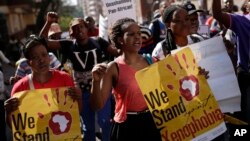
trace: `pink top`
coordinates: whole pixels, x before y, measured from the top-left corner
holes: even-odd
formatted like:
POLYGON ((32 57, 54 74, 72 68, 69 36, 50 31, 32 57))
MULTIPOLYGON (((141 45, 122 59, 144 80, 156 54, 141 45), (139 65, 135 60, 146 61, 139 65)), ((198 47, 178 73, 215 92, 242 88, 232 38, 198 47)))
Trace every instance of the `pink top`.
POLYGON ((116 103, 114 120, 119 123, 123 122, 125 121, 127 117, 126 113, 127 111, 129 112, 142 111, 146 109, 148 109, 148 107, 141 91, 139 87, 135 78, 135 76, 136 70, 135 70, 126 64, 121 58, 122 57, 119 57, 115 59, 115 61, 118 65, 119 71, 118 80, 116 86, 113 90, 113 91, 115 98, 116 103))
MULTIPOLYGON (((70 75, 65 72, 56 70, 49 70, 52 71, 52 75, 51 79, 47 82, 43 84, 42 84, 38 82, 33 79, 33 84, 35 89, 49 88, 66 87, 68 86, 73 88, 74 84, 73 80, 70 75)), ((30 75, 28 75, 24 77, 17 82, 15 84, 12 89, 11 96, 12 96, 16 93, 22 91, 28 90, 30 89, 29 85, 29 81, 28 76, 30 75)))

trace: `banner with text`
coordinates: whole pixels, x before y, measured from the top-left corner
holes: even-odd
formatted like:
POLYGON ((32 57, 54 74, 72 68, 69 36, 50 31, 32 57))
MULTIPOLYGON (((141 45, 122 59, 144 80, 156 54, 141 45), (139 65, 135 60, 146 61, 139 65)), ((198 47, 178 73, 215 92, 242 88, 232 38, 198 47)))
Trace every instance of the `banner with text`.
POLYGON ((32 140, 49 141, 60 141, 58 140, 70 141, 74 140, 78 141, 82 140, 80 129, 80 122, 78 105, 77 101, 72 100, 67 94, 66 87, 65 88, 49 89, 43 89, 27 91, 20 92, 14 95, 14 96, 19 98, 20 104, 19 108, 12 115, 12 122, 13 140, 16 141, 32 140))
POLYGON ((116 21, 119 19, 127 17, 131 18, 135 20, 136 20, 136 12, 135 1, 133 0, 103 0, 104 6, 106 8, 108 15, 108 23, 109 27, 116 21))
POLYGON ((100 37, 106 40, 107 42, 108 40, 108 18, 106 17, 101 16, 103 15, 99 15, 99 37, 100 37))
POLYGON ((191 50, 188 48, 181 50, 173 56, 169 55, 165 59, 154 64, 147 68, 137 72, 136 75, 136 79, 144 95, 145 99, 154 119, 156 126, 161 130, 162 140, 166 141, 177 140, 181 141, 192 140, 198 141, 196 140, 208 141, 213 139, 226 131, 222 113, 207 82, 206 78, 204 76, 198 75, 198 67, 191 50))

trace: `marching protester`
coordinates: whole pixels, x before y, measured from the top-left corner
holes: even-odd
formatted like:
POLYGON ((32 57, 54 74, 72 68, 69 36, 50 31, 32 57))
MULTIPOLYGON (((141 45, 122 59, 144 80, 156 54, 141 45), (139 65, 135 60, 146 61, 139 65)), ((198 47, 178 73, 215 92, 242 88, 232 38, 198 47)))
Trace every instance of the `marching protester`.
MULTIPOLYGON (((9 83, 12 85, 22 78, 26 76, 27 75, 31 74, 32 70, 31 66, 29 66, 27 58, 25 58, 23 52, 21 54, 21 58, 17 61, 16 62, 16 71, 13 77, 12 75, 9 80, 9 83)), ((60 38, 62 31, 61 33, 61 29, 58 23, 53 23, 50 29, 48 34, 49 38, 53 38, 54 39, 60 38)), ((62 65, 62 64, 58 59, 53 52, 49 52, 48 55, 49 55, 50 63, 50 69, 55 69, 59 70, 62 65)))
MULTIPOLYGON (((14 76, 11 76, 9 81, 11 85, 12 85, 22 78, 32 73, 32 69, 30 65, 29 67, 28 60, 26 58, 23 58, 19 59, 16 63, 16 71, 14 76)), ((60 61, 57 58, 52 52, 49 52, 48 55, 49 55, 50 63, 50 69, 59 69, 59 68, 61 65, 60 61)))
POLYGON ((190 23, 190 37, 194 39, 194 40, 198 38, 200 42, 201 41, 202 41, 208 38, 209 37, 204 37, 204 36, 199 34, 198 31, 199 27, 200 23, 199 25, 198 13, 200 12, 201 13, 205 11, 201 10, 197 10, 194 4, 193 4, 189 1, 187 2, 182 6, 186 9, 187 13, 188 12, 190 23), (195 36, 194 38, 192 37, 195 36))
POLYGON ((171 5, 165 9, 163 15, 162 14, 162 19, 166 26, 167 27, 165 39, 157 44, 152 53, 152 56, 160 60, 164 59, 166 55, 171 53, 172 50, 185 46, 189 44, 195 43, 200 41, 200 39, 195 37, 194 35, 192 38, 189 36, 190 32, 190 23, 188 15, 188 13, 183 7, 176 5, 171 5))
POLYGON ((139 52, 141 54, 151 54, 155 46, 154 46, 152 33, 151 32, 149 28, 145 26, 140 26, 141 36, 142 40, 142 44, 141 48, 139 52))
MULTIPOLYGON (((73 78, 75 83, 82 91, 83 103, 83 107, 81 113, 82 118, 84 123, 83 127, 85 127, 83 131, 84 131, 84 141, 95 141, 95 112, 90 108, 89 101, 91 84, 92 78, 91 71, 94 65, 101 62, 108 61, 109 55, 113 56, 117 56, 120 52, 118 50, 110 46, 108 42, 101 38, 90 38, 88 35, 88 25, 84 19, 80 18, 75 18, 71 20, 69 27, 69 32, 71 39, 65 40, 48 40, 47 42, 50 49, 62 49, 62 54, 66 56, 71 62, 73 66, 73 78)), ((98 118, 99 124, 102 129, 102 139, 109 141, 111 111, 111 107, 110 98, 106 105, 102 110, 98 112, 98 118)), ((40 33, 41 36, 46 37, 51 24, 58 19, 57 13, 53 12, 47 12, 47 20, 43 28, 40 33)))
MULTIPOLYGON (((91 102, 91 106, 97 111, 102 108, 110 95, 111 88, 113 92, 115 99, 116 104, 115 107, 115 112, 114 121, 111 132, 111 141, 145 140, 149 140, 160 141, 161 139, 160 130, 156 128, 153 118, 149 110, 145 100, 141 91, 135 78, 135 73, 140 70, 147 67, 154 62, 154 58, 148 58, 142 55, 138 54, 142 44, 140 28, 134 20, 129 18, 118 19, 113 25, 110 34, 110 38, 113 44, 114 43, 116 47, 122 50, 122 54, 113 61, 107 64, 101 63, 95 66, 92 70, 93 79, 92 82, 91 94, 90 98, 91 102)), ((208 72, 200 68, 199 74, 205 75, 206 78, 208 78, 208 72)))
POLYGON ((32 69, 32 73, 31 74, 24 77, 14 84, 14 85, 11 92, 11 98, 5 101, 4 106, 5 106, 6 116, 6 120, 9 126, 11 127, 11 122, 12 120, 11 113, 18 109, 18 106, 22 103, 20 103, 18 98, 14 97, 13 97, 16 93, 21 91, 48 88, 69 87, 67 91, 69 96, 73 99, 77 101, 79 106, 79 111, 80 109, 82 104, 81 99, 82 101, 80 90, 74 86, 74 83, 72 77, 66 73, 61 71, 54 70, 50 70, 49 68, 49 64, 50 62, 47 50, 47 45, 45 39, 39 37, 34 35, 31 35, 25 44, 24 53, 25 58, 27 58, 28 62, 32 69))
POLYGON ((162 20, 162 15, 164 11, 165 8, 169 6, 172 2, 168 2, 164 0, 164 1, 161 2, 159 6, 159 12, 160 16, 157 18, 151 21, 151 25, 150 23, 149 28, 151 30, 153 38, 154 44, 155 47, 156 45, 156 44, 164 39, 166 34, 166 28, 163 21, 162 20))
POLYGON ((213 0, 212 5, 212 10, 214 18, 224 25, 225 27, 230 29, 236 34, 237 38, 237 77, 241 93, 241 109, 243 116, 243 120, 249 123, 250 123, 250 102, 249 104, 250 98, 250 84, 249 63, 249 49, 250 45, 249 40, 250 36, 249 32, 250 28, 250 22, 244 15, 230 14, 221 11, 221 1, 219 0, 213 0))
POLYGON ((97 26, 95 25, 95 21, 92 16, 87 16, 85 19, 85 20, 88 25, 88 36, 90 37, 94 36, 98 36, 99 34, 99 30, 97 26))
POLYGON ((110 96, 110 92, 112 87, 116 103, 115 108, 114 124, 111 131, 111 141, 145 140, 149 140, 160 141, 161 139, 160 131, 157 129, 149 110, 138 85, 135 79, 135 72, 150 65, 142 55, 137 54, 141 47, 141 34, 140 28, 133 19, 125 18, 118 20, 114 24, 110 36, 111 41, 116 45, 114 46, 122 50, 122 54, 113 61, 108 64, 99 64, 95 66, 92 70, 93 79, 90 100, 92 107, 97 111, 104 107, 106 102, 110 96))

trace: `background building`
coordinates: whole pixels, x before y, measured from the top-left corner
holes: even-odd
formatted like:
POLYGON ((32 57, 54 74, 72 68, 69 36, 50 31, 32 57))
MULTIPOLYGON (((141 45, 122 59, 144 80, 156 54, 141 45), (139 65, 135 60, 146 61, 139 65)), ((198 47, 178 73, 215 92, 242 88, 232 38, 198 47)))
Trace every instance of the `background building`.
MULTIPOLYGON (((163 0, 134 0, 136 6, 137 20, 140 23, 147 23, 151 21, 153 14, 154 11, 159 8, 159 5, 161 1, 165 1, 163 0)), ((102 0, 78 0, 78 5, 82 7, 84 15, 84 16, 89 15, 94 17, 98 24, 99 14, 100 14, 105 16, 107 12, 106 12, 102 2, 102 0)), ((196 5, 196 7, 204 10, 211 11, 211 4, 212 0, 175 0, 175 3, 180 4, 181 4, 187 1, 190 1, 196 5)), ((233 2, 238 6, 239 10, 242 4, 243 4, 245 0, 237 0, 237 2, 233 2)), ((173 1, 171 0, 164 0, 167 1, 173 1)), ((224 1, 222 0, 221 0, 222 2, 224 1)))

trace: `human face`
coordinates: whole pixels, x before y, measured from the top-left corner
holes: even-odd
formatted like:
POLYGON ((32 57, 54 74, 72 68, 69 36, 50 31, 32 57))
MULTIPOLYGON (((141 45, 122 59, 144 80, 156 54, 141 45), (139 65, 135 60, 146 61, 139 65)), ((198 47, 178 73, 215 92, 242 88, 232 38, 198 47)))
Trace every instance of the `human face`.
POLYGON ((231 0, 230 0, 225 3, 225 7, 227 10, 227 12, 231 13, 233 10, 233 4, 231 0))
POLYGON ((174 35, 174 36, 178 36, 185 37, 190 34, 190 23, 187 11, 181 8, 179 9, 178 9, 173 13, 172 20, 170 22, 168 27, 171 29, 174 35))
POLYGON ((93 28, 95 26, 95 22, 93 18, 91 17, 87 17, 86 20, 87 23, 89 28, 93 28))
POLYGON ((72 27, 73 32, 72 37, 76 39, 77 40, 84 40, 88 38, 87 31, 88 33, 88 30, 86 26, 82 23, 75 25, 72 27))
POLYGON ((141 35, 140 26, 139 28, 138 24, 134 23, 127 23, 129 24, 125 26, 127 26, 124 31, 124 34, 121 40, 121 45, 124 47, 121 49, 125 50, 138 52, 140 50, 142 43, 141 39, 141 35))
POLYGON ((198 14, 196 13, 192 13, 194 14, 189 15, 190 25, 190 30, 191 34, 197 33, 199 26, 198 14))
POLYGON ((28 62, 31 67, 33 72, 36 73, 40 74, 45 73, 47 73, 49 71, 49 67, 50 61, 48 53, 44 45, 38 44, 40 45, 38 45, 31 49, 29 53, 30 55, 30 60, 29 58, 28 62))
POLYGON ((247 4, 246 8, 247 12, 250 12, 250 0, 247 4))

